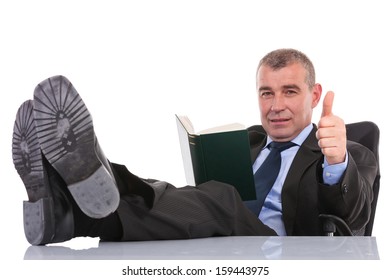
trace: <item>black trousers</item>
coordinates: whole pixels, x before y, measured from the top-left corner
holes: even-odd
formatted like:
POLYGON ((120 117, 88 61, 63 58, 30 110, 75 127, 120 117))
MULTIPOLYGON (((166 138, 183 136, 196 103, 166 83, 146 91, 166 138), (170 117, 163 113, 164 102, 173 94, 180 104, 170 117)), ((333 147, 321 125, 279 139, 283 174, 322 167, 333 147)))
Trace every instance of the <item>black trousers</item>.
POLYGON ((75 235, 97 236, 107 240, 136 241, 199 238, 217 236, 249 236, 258 235, 266 236, 277 235, 274 231, 262 223, 243 203, 238 193, 234 187, 220 182, 212 181, 194 187, 188 186, 177 188, 166 182, 156 180, 139 178, 127 170, 125 166, 117 164, 112 164, 112 168, 121 196, 120 204, 116 212, 104 219, 96 220, 84 216, 78 222, 80 230, 75 235))

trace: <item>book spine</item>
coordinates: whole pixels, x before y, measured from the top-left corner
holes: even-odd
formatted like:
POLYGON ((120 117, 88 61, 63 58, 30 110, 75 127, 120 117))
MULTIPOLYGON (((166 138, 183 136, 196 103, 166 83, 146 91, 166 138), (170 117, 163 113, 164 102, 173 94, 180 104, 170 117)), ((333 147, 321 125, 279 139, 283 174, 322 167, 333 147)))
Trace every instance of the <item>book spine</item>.
POLYGON ((201 138, 199 135, 188 135, 189 139, 190 150, 192 162, 195 181, 196 185, 202 184, 203 183, 207 181, 207 178, 205 165, 203 152, 201 138))

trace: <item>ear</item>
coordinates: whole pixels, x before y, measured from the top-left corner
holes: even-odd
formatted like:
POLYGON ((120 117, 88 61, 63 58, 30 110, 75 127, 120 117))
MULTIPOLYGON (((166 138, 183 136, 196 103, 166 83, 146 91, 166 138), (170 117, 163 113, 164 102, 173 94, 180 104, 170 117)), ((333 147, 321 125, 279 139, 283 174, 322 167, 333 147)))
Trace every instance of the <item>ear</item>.
POLYGON ((321 84, 317 83, 313 86, 312 93, 312 108, 315 108, 318 104, 321 98, 322 91, 322 87, 321 84))

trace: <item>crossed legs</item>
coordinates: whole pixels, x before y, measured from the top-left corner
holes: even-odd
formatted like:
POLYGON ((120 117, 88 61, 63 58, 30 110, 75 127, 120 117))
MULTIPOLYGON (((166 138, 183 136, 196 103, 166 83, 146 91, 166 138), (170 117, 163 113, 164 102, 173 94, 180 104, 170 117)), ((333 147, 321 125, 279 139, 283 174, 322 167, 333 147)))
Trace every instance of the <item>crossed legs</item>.
POLYGON ((232 186, 212 181, 196 187, 176 188, 168 183, 155 180, 146 180, 133 175, 122 165, 110 163, 104 155, 98 143, 93 127, 92 118, 85 104, 69 80, 62 76, 55 76, 41 82, 34 91, 34 99, 24 102, 18 110, 14 126, 12 149, 14 165, 26 188, 28 200, 23 203, 24 230, 27 240, 34 245, 39 245, 65 241, 78 236, 86 236, 99 237, 106 240, 144 240, 192 238, 227 235, 275 235, 274 231, 263 225, 243 204, 238 194, 232 186))

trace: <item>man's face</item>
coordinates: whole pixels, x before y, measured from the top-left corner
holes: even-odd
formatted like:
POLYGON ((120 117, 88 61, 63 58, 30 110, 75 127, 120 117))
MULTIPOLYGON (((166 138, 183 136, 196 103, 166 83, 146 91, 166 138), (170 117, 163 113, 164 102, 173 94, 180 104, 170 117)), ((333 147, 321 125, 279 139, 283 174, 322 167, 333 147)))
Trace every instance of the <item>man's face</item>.
POLYGON ((295 138, 305 127, 311 123, 312 110, 318 103, 320 99, 322 90, 318 83, 310 90, 306 82, 305 83, 307 73, 304 67, 298 63, 294 63, 280 69, 274 70, 267 66, 261 66, 257 74, 257 85, 259 106, 262 124, 268 135, 275 141, 282 142, 289 141, 295 138))

